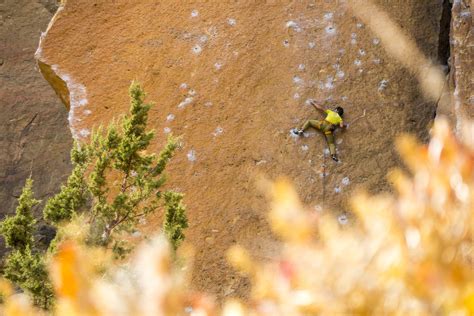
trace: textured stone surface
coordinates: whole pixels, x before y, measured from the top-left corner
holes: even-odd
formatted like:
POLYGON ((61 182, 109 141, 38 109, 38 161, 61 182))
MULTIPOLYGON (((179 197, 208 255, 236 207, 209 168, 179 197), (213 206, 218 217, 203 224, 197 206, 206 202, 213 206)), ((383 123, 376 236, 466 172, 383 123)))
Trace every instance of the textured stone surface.
POLYGON ((449 32, 449 52, 450 54, 448 59, 449 73, 447 80, 447 87, 438 105, 437 114, 447 116, 459 137, 462 133, 462 129, 468 126, 462 122, 474 119, 474 75, 473 71, 474 65, 473 50, 474 43, 471 2, 462 0, 457 0, 452 3, 451 18, 449 32))
MULTIPOLYGON (((92 127, 107 122, 128 109, 127 89, 132 79, 139 80, 156 106, 151 110, 151 122, 157 133, 156 149, 161 147, 168 131, 183 136, 184 146, 170 165, 169 186, 186 193, 190 224, 186 240, 196 248, 194 286, 222 295, 241 295, 247 284, 225 264, 224 253, 231 244, 239 243, 250 249, 255 256, 264 259, 273 255, 278 244, 266 225, 267 202, 256 186, 258 175, 272 179, 283 174, 293 180, 305 202, 316 210, 332 211, 337 214, 348 210, 348 199, 358 186, 374 192, 389 190, 385 172, 400 164, 393 146, 393 138, 403 132, 411 132, 426 140, 428 122, 433 116, 435 105, 424 100, 413 75, 385 53, 381 41, 360 21, 356 19, 343 1, 281 2, 277 1, 232 3, 224 1, 185 3, 170 1, 103 1, 69 0, 42 41, 38 59, 56 73, 54 81, 68 87, 70 108, 69 118, 73 134, 80 139, 86 138, 92 127), (310 98, 328 101, 328 105, 339 104, 345 108, 350 128, 337 136, 341 163, 337 164, 324 155, 325 144, 322 136, 313 132, 300 140, 291 136, 288 131, 310 117, 320 117, 305 101, 310 98)), ((437 59, 441 1, 383 1, 378 2, 430 59, 437 59)), ((150 233, 160 230, 161 218, 153 218, 145 229, 150 233)), ((51 74, 44 73, 52 83, 51 74)))
POLYGON ((27 177, 31 174, 35 182, 34 189, 38 198, 44 199, 58 190, 60 184, 70 170, 69 159, 69 152, 71 144, 71 136, 67 122, 67 112, 64 106, 42 77, 35 65, 34 54, 37 47, 40 33, 45 30, 55 10, 55 1, 6 0, 0 2, 0 185, 1 217, 14 211, 16 199, 27 177))
POLYGON ((469 119, 474 120, 474 56, 473 52, 474 42, 474 36, 472 20, 472 11, 471 2, 467 0, 456 0, 453 4, 452 12, 451 35, 451 58, 450 62, 451 68, 451 85, 454 89, 454 102, 453 106, 458 129, 462 128, 462 120, 469 119))

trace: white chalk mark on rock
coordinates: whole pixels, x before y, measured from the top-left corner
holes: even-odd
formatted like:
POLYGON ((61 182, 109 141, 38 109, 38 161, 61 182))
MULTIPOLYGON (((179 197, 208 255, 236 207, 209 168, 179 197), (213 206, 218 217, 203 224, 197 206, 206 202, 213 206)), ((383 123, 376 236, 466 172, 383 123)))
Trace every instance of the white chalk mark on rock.
POLYGON ((288 21, 286 24, 286 28, 290 29, 290 28, 296 31, 297 32, 301 32, 301 29, 297 22, 292 21, 288 21))
POLYGON ((193 149, 191 150, 187 153, 187 157, 189 161, 193 162, 197 160, 196 155, 195 149, 194 151, 193 149))
POLYGON ((217 127, 213 133, 213 136, 217 137, 218 136, 222 134, 223 132, 223 128, 221 127, 217 127))
POLYGON ((261 160, 257 162, 256 163, 257 166, 263 164, 267 163, 267 161, 265 160, 261 160))
POLYGON ((237 22, 234 18, 228 18, 227 20, 227 24, 231 26, 235 26, 237 22))
POLYGON ((384 79, 385 80, 380 81, 378 88, 378 91, 381 92, 385 90, 387 88, 389 81, 384 79))
POLYGON ((171 131, 172 130, 168 127, 165 127, 163 130, 163 131, 165 134, 169 134, 171 131))
POLYGON ((305 82, 304 81, 301 77, 295 75, 293 78, 293 82, 297 85, 301 85, 305 82))
POLYGON ((330 76, 328 76, 324 85, 325 88, 329 90, 333 89, 334 87, 334 77, 330 76))
POLYGON ((344 177, 341 181, 341 183, 345 186, 346 186, 350 184, 350 181, 348 177, 344 177))
POLYGON ((351 44, 354 45, 357 43, 357 34, 355 33, 351 33, 351 44))
POLYGON ((299 135, 297 133, 297 129, 295 128, 291 128, 293 129, 290 129, 289 133, 291 137, 297 139, 295 138, 299 138, 299 135))
POLYGON ((193 18, 199 16, 199 11, 197 10, 192 10, 191 14, 191 18, 192 16, 193 18))
POLYGON ((193 101, 193 97, 186 97, 178 106, 178 108, 183 108, 192 103, 193 101))
POLYGON ((336 74, 337 77, 339 78, 343 78, 345 76, 345 72, 341 70, 338 70, 336 74))
POLYGON ((336 27, 333 25, 328 25, 325 29, 326 34, 331 35, 335 35, 336 33, 336 27))
POLYGON ((325 172, 320 172, 319 175, 320 178, 324 178, 328 176, 329 174, 329 172, 327 171, 325 172))
POLYGON ((193 53, 198 55, 199 54, 202 52, 202 47, 198 44, 196 44, 196 45, 192 47, 192 51, 193 53))
POLYGON ((173 121, 175 119, 175 115, 173 114, 169 114, 166 118, 167 121, 173 121))
POLYGON ((338 222, 342 225, 346 225, 348 223, 348 219, 347 215, 343 214, 342 214, 340 215, 339 215, 337 219, 338 219, 338 222))
POLYGON ((89 136, 91 134, 89 130, 90 129, 84 128, 79 131, 80 136, 85 137, 89 136))
POLYGON ((328 21, 333 19, 334 14, 331 12, 327 12, 329 13, 325 13, 323 17, 324 19, 324 20, 328 21))

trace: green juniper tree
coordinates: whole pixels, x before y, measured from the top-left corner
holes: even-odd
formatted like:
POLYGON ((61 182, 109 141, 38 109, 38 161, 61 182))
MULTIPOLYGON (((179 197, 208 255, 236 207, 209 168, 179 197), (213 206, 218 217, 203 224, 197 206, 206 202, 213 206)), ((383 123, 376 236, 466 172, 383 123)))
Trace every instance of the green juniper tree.
POLYGON ((184 239, 185 238, 183 230, 188 227, 188 221, 186 216, 185 207, 182 203, 183 195, 179 193, 169 191, 164 193, 165 205, 165 218, 163 223, 163 227, 165 234, 170 242, 173 250, 177 251, 176 250, 184 239))
POLYGON ((26 182, 19 199, 19 203, 14 216, 10 216, 3 220, 0 226, 0 231, 4 238, 7 247, 11 250, 4 260, 4 265, 3 274, 5 278, 16 284, 26 292, 30 293, 35 304, 44 308, 49 308, 52 302, 53 293, 52 286, 49 280, 43 254, 34 251, 34 236, 36 220, 33 216, 33 207, 41 202, 33 198, 32 186, 33 182, 30 177, 26 182))
POLYGON ((146 153, 148 148, 154 136, 154 132, 146 129, 147 125, 148 115, 151 105, 144 103, 145 94, 142 88, 136 83, 132 83, 130 90, 131 105, 129 114, 118 121, 112 123, 106 128, 101 127, 92 133, 90 144, 77 145, 72 154, 74 169, 66 185, 62 187, 61 192, 49 201, 44 212, 45 219, 55 224, 69 219, 86 205, 86 201, 90 202, 86 209, 91 230, 90 241, 94 243, 112 247, 120 257, 125 253, 124 242, 120 240, 118 235, 122 232, 129 232, 134 230, 140 219, 155 211, 161 206, 160 202, 162 193, 161 188, 165 181, 164 169, 178 146, 178 140, 170 135, 164 148, 158 155, 146 153), (88 176, 84 177, 85 172, 88 176))
MULTIPOLYGON (((43 210, 44 219, 58 228, 63 224, 69 222, 79 214, 86 219, 90 228, 88 242, 112 248, 117 257, 124 257, 128 252, 126 242, 120 239, 120 233, 133 231, 140 219, 154 212, 162 206, 161 199, 164 194, 164 205, 166 212, 164 230, 175 250, 184 238, 183 229, 187 227, 187 220, 181 194, 170 192, 162 193, 161 188, 165 181, 164 169, 178 146, 178 139, 170 136, 163 150, 158 155, 146 153, 155 133, 146 129, 148 115, 151 105, 144 103, 145 94, 139 84, 133 83, 130 88, 131 105, 130 113, 117 122, 113 122, 105 129, 101 127, 93 132, 90 143, 75 143, 71 152, 72 172, 58 194, 48 200, 43 210)), ((5 260, 4 269, 4 276, 32 295, 34 302, 44 308, 49 308, 53 303, 53 293, 45 265, 46 254, 37 252, 34 247, 34 234, 36 222, 31 209, 40 202, 33 198, 32 180, 28 179, 19 200, 16 216, 5 218, 0 227, 7 246, 12 250, 5 260)), ((55 239, 50 245, 49 249, 52 253, 63 235, 61 228, 55 239)))
POLYGON ((52 305, 54 301, 54 294, 52 285, 49 279, 48 272, 45 262, 45 257, 43 253, 36 252, 27 247, 24 251, 14 250, 6 257, 3 272, 4 277, 20 287, 21 289, 30 294, 33 301, 36 305, 44 309, 49 309, 52 305))
MULTIPOLYGON (((99 228, 101 242, 108 244, 114 231, 130 231, 134 229, 139 219, 157 210, 161 195, 160 187, 164 184, 165 180, 163 173, 167 163, 172 156, 178 145, 176 138, 170 137, 165 147, 158 156, 145 152, 154 136, 154 131, 146 130, 148 115, 151 105, 144 103, 145 94, 138 84, 132 84, 130 91, 131 102, 130 115, 124 117, 119 124, 112 123, 104 134, 101 128, 93 135, 90 149, 92 162, 94 166, 89 178, 89 189, 92 195, 93 205, 91 212, 91 225, 99 228), (116 181, 108 181, 108 177, 116 181)), ((118 245, 114 240, 114 248, 117 249, 118 245)))
POLYGON ((31 178, 28 178, 22 190, 14 216, 5 217, 0 227, 3 236, 5 240, 6 246, 12 249, 23 251, 27 248, 32 248, 34 240, 33 235, 34 234, 36 221, 33 215, 33 207, 40 203, 40 201, 35 199, 34 200, 32 188, 33 182, 31 178))
POLYGON ((79 146, 78 142, 75 142, 71 151, 71 160, 73 167, 71 174, 68 178, 66 184, 61 186, 60 192, 56 195, 48 200, 43 211, 43 215, 45 220, 56 225, 62 222, 70 221, 73 215, 84 207, 87 201, 88 195, 87 185, 84 180, 84 174, 86 170, 88 161, 88 156, 87 149, 79 146))

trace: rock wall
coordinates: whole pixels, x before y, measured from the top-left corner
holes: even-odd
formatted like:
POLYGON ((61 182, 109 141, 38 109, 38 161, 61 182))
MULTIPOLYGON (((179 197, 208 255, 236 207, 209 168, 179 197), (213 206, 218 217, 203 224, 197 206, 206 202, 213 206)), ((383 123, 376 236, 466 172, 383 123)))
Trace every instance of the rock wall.
POLYGON ((16 199, 19 195, 27 177, 31 175, 35 182, 34 189, 38 198, 45 199, 57 191, 61 182, 65 179, 70 169, 69 152, 72 143, 67 121, 67 112, 64 106, 42 77, 36 66, 34 55, 38 45, 38 36, 44 31, 56 9, 55 1, 7 0, 0 2, 0 185, 1 217, 15 211, 16 199))
MULTIPOLYGON (((273 256, 278 246, 266 223, 267 202, 256 185, 259 175, 271 179, 284 175, 294 182, 305 202, 316 212, 332 211, 338 216, 348 211, 348 199, 356 188, 364 188, 374 193, 389 190, 385 176, 388 170, 400 164, 393 146, 394 137, 405 132, 413 133, 423 140, 427 138, 427 126, 435 111, 436 104, 423 99, 416 78, 385 52, 383 42, 353 14, 345 1, 239 2, 112 1, 67 0, 41 42, 37 58, 49 71, 43 72, 46 78, 68 102, 70 126, 76 138, 85 140, 93 127, 110 120, 128 109, 127 89, 132 79, 140 81, 156 105, 151 111, 151 125, 157 132, 156 151, 161 147, 168 133, 183 136, 184 145, 170 166, 169 186, 186 193, 190 224, 186 240, 196 248, 194 286, 219 295, 242 295, 247 283, 226 265, 224 255, 230 244, 239 243, 250 249, 256 257, 263 259, 273 256), (350 128, 336 136, 341 162, 336 164, 328 158, 323 137, 312 130, 301 138, 293 137, 288 131, 311 117, 321 117, 308 104, 309 98, 325 101, 327 106, 342 105, 345 109, 350 128), (68 97, 58 88, 58 84, 68 90, 68 97)), ((377 2, 430 59, 437 59, 442 4, 436 0, 381 1, 377 2)), ((159 217, 150 219, 145 228, 148 233, 159 231, 162 222, 159 217)))
POLYGON ((451 35, 450 48, 451 46, 451 57, 450 61, 451 69, 450 82, 451 86, 454 91, 453 109, 456 125, 459 132, 462 127, 462 121, 467 119, 474 120, 474 60, 473 56, 474 38, 472 19, 473 8, 471 6, 472 2, 465 0, 456 0, 453 4, 452 12, 451 35))

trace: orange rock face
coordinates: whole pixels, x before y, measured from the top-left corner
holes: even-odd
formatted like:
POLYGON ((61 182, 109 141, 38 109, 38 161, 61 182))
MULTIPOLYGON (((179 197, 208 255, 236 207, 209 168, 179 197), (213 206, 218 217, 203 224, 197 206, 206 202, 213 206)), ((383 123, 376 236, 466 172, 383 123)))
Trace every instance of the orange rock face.
MULTIPOLYGON (((384 52, 384 43, 361 21, 356 19, 345 1, 321 1, 283 3, 278 1, 232 3, 224 1, 185 3, 174 1, 106 1, 68 0, 56 17, 41 42, 37 58, 49 71, 44 74, 69 106, 69 122, 75 138, 86 139, 93 127, 107 122, 129 109, 127 91, 131 80, 140 80, 148 94, 148 99, 156 104, 151 111, 150 124, 157 131, 156 151, 160 148, 169 132, 183 136, 183 147, 170 165, 168 186, 185 193, 190 224, 186 240, 196 248, 195 286, 219 295, 241 295, 248 284, 225 264, 224 252, 232 244, 239 243, 250 249, 256 257, 263 259, 273 256, 278 245, 266 223, 267 202, 255 183, 260 174, 271 179, 284 175, 294 182, 305 202, 317 211, 332 211, 338 215, 348 210, 347 201, 356 187, 363 187, 373 192, 388 190, 385 173, 399 163, 393 147, 394 137, 403 132, 416 133, 422 140, 427 138, 427 125, 435 111, 435 105, 423 99, 415 77, 384 52), (329 107, 337 105, 344 107, 349 128, 335 135, 341 163, 335 163, 325 154, 326 144, 321 134, 311 130, 301 139, 290 135, 290 129, 299 126, 308 118, 322 118, 308 103, 309 98, 318 100, 329 107)), ((429 58, 436 59, 441 8, 438 1, 409 0, 400 5, 379 1, 381 6, 429 58)), ((160 230, 161 218, 154 218, 146 226, 148 233, 160 230)))

